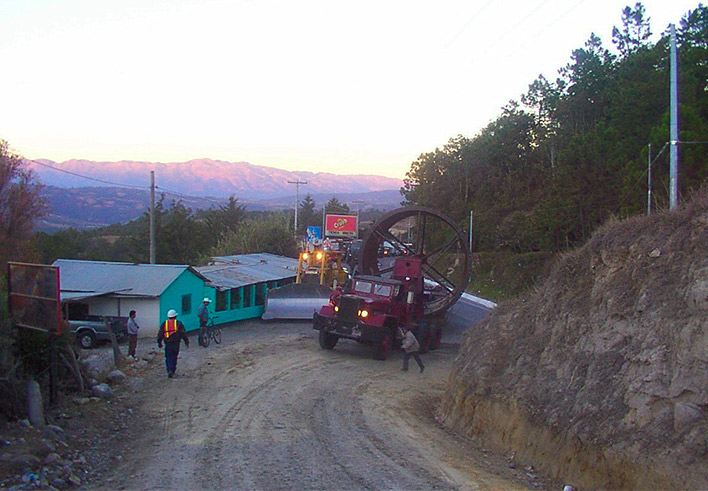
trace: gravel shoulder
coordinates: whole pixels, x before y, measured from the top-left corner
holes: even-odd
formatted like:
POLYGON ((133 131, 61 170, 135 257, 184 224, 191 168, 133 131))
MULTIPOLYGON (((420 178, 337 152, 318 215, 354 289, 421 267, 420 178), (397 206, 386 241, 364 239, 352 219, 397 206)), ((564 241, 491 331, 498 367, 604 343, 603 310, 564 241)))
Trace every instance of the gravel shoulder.
MULTIPOLYGON (((395 352, 384 362, 372 360, 369 347, 342 339, 333 351, 321 350, 309 323, 267 323, 249 320, 223 329, 223 344, 201 348, 193 337, 190 349, 181 349, 177 378, 167 379, 161 352, 139 373, 127 372, 132 379, 143 380, 130 390, 117 388, 111 414, 120 421, 85 453, 96 465, 82 485, 87 489, 514 489, 545 487, 534 473, 487 451, 481 443, 459 438, 437 423, 435 415, 458 345, 444 344, 441 349, 422 356, 427 370, 421 375, 413 362, 409 372, 401 372, 402 352, 395 352)), ((147 340, 141 340, 139 349, 143 354, 152 349, 147 340)))

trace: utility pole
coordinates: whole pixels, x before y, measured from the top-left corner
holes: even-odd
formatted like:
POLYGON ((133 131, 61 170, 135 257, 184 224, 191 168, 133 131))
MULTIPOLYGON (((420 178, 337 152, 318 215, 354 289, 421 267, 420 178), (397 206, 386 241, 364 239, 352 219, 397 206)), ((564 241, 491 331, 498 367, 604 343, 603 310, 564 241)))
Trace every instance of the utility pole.
POLYGON ((473 210, 470 210, 469 225, 469 251, 472 252, 473 246, 473 210))
POLYGON ((295 184, 296 186, 295 214, 294 217, 294 236, 297 237, 298 223, 298 219, 299 197, 299 189, 300 185, 305 185, 308 183, 305 181, 300 181, 299 178, 295 181, 288 181, 289 184, 295 184))
POLYGON ((155 232, 155 172, 151 171, 150 205, 150 245, 149 243, 150 264, 156 264, 155 232))
POLYGON ((652 165, 651 156, 651 143, 648 143, 648 168, 647 173, 648 177, 647 182, 648 182, 647 205, 647 215, 651 215, 651 208, 652 186, 652 176, 651 163, 652 165))
POLYGON ((355 200, 351 202, 356 205, 356 212, 357 222, 356 233, 355 238, 358 239, 359 237, 359 225, 360 221, 359 218, 359 214, 360 210, 359 205, 364 203, 364 201, 360 200, 355 200))
POLYGON ((671 41, 670 54, 670 96, 671 100, 670 115, 670 209, 675 209, 678 205, 678 142, 679 138, 678 131, 678 65, 675 26, 672 23, 670 26, 670 37, 671 41))

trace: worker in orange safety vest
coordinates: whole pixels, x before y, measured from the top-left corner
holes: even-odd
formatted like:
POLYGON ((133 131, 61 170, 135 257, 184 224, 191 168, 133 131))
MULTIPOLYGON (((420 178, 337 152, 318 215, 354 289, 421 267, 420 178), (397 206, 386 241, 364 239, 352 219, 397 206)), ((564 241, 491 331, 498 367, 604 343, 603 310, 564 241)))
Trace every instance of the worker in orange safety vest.
POLYGON ((163 322, 158 331, 157 342, 159 347, 162 348, 163 341, 165 346, 165 360, 168 378, 173 378, 175 375, 180 346, 180 340, 184 340, 185 345, 189 348, 189 340, 183 323, 176 318, 177 314, 175 310, 168 310, 168 320, 163 322))

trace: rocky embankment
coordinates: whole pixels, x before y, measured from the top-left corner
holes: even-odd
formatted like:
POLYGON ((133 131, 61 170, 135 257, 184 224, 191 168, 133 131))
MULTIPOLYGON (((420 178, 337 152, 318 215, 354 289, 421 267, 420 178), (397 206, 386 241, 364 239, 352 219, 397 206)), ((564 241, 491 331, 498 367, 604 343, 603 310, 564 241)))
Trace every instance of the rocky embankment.
POLYGON ((611 223, 600 229, 584 247, 559 259, 546 281, 525 297, 502 305, 487 319, 466 333, 443 399, 440 416, 446 425, 468 436, 480 438, 497 449, 533 465, 558 480, 583 488, 678 488, 701 489, 708 487, 708 210, 708 192, 703 192, 683 209, 611 223))

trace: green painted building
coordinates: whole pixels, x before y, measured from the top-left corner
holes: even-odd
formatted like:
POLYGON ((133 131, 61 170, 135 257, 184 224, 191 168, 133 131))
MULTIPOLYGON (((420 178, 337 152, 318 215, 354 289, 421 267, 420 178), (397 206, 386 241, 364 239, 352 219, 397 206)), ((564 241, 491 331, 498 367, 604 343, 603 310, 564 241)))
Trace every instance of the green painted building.
POLYGON ((131 310, 136 310, 140 337, 156 337, 159 325, 167 316, 167 312, 171 309, 175 310, 188 331, 200 328, 197 313, 198 308, 205 296, 209 296, 213 289, 206 286, 207 279, 190 266, 182 265, 160 265, 59 259, 52 264, 59 267, 61 300, 70 318, 79 318, 83 314, 127 317, 131 310))
POLYGON ((167 317, 167 312, 173 308, 188 331, 197 330, 199 326, 198 310, 205 297, 211 300, 209 307, 211 314, 216 316, 215 323, 220 324, 260 317, 263 312, 267 290, 293 282, 296 275, 297 259, 263 253, 218 257, 212 259, 212 264, 196 268, 184 265, 159 265, 58 259, 53 265, 59 267, 61 298, 65 308, 71 318, 78 318, 83 314, 127 317, 131 310, 136 310, 140 337, 156 337, 159 326, 167 317))
POLYGON ((212 302, 209 307, 212 314, 216 316, 215 323, 219 324, 253 318, 259 318, 263 313, 267 291, 282 285, 294 282, 297 269, 297 259, 265 253, 225 256, 212 258, 212 264, 195 268, 199 274, 207 279, 206 285, 209 292, 207 296, 212 302))

